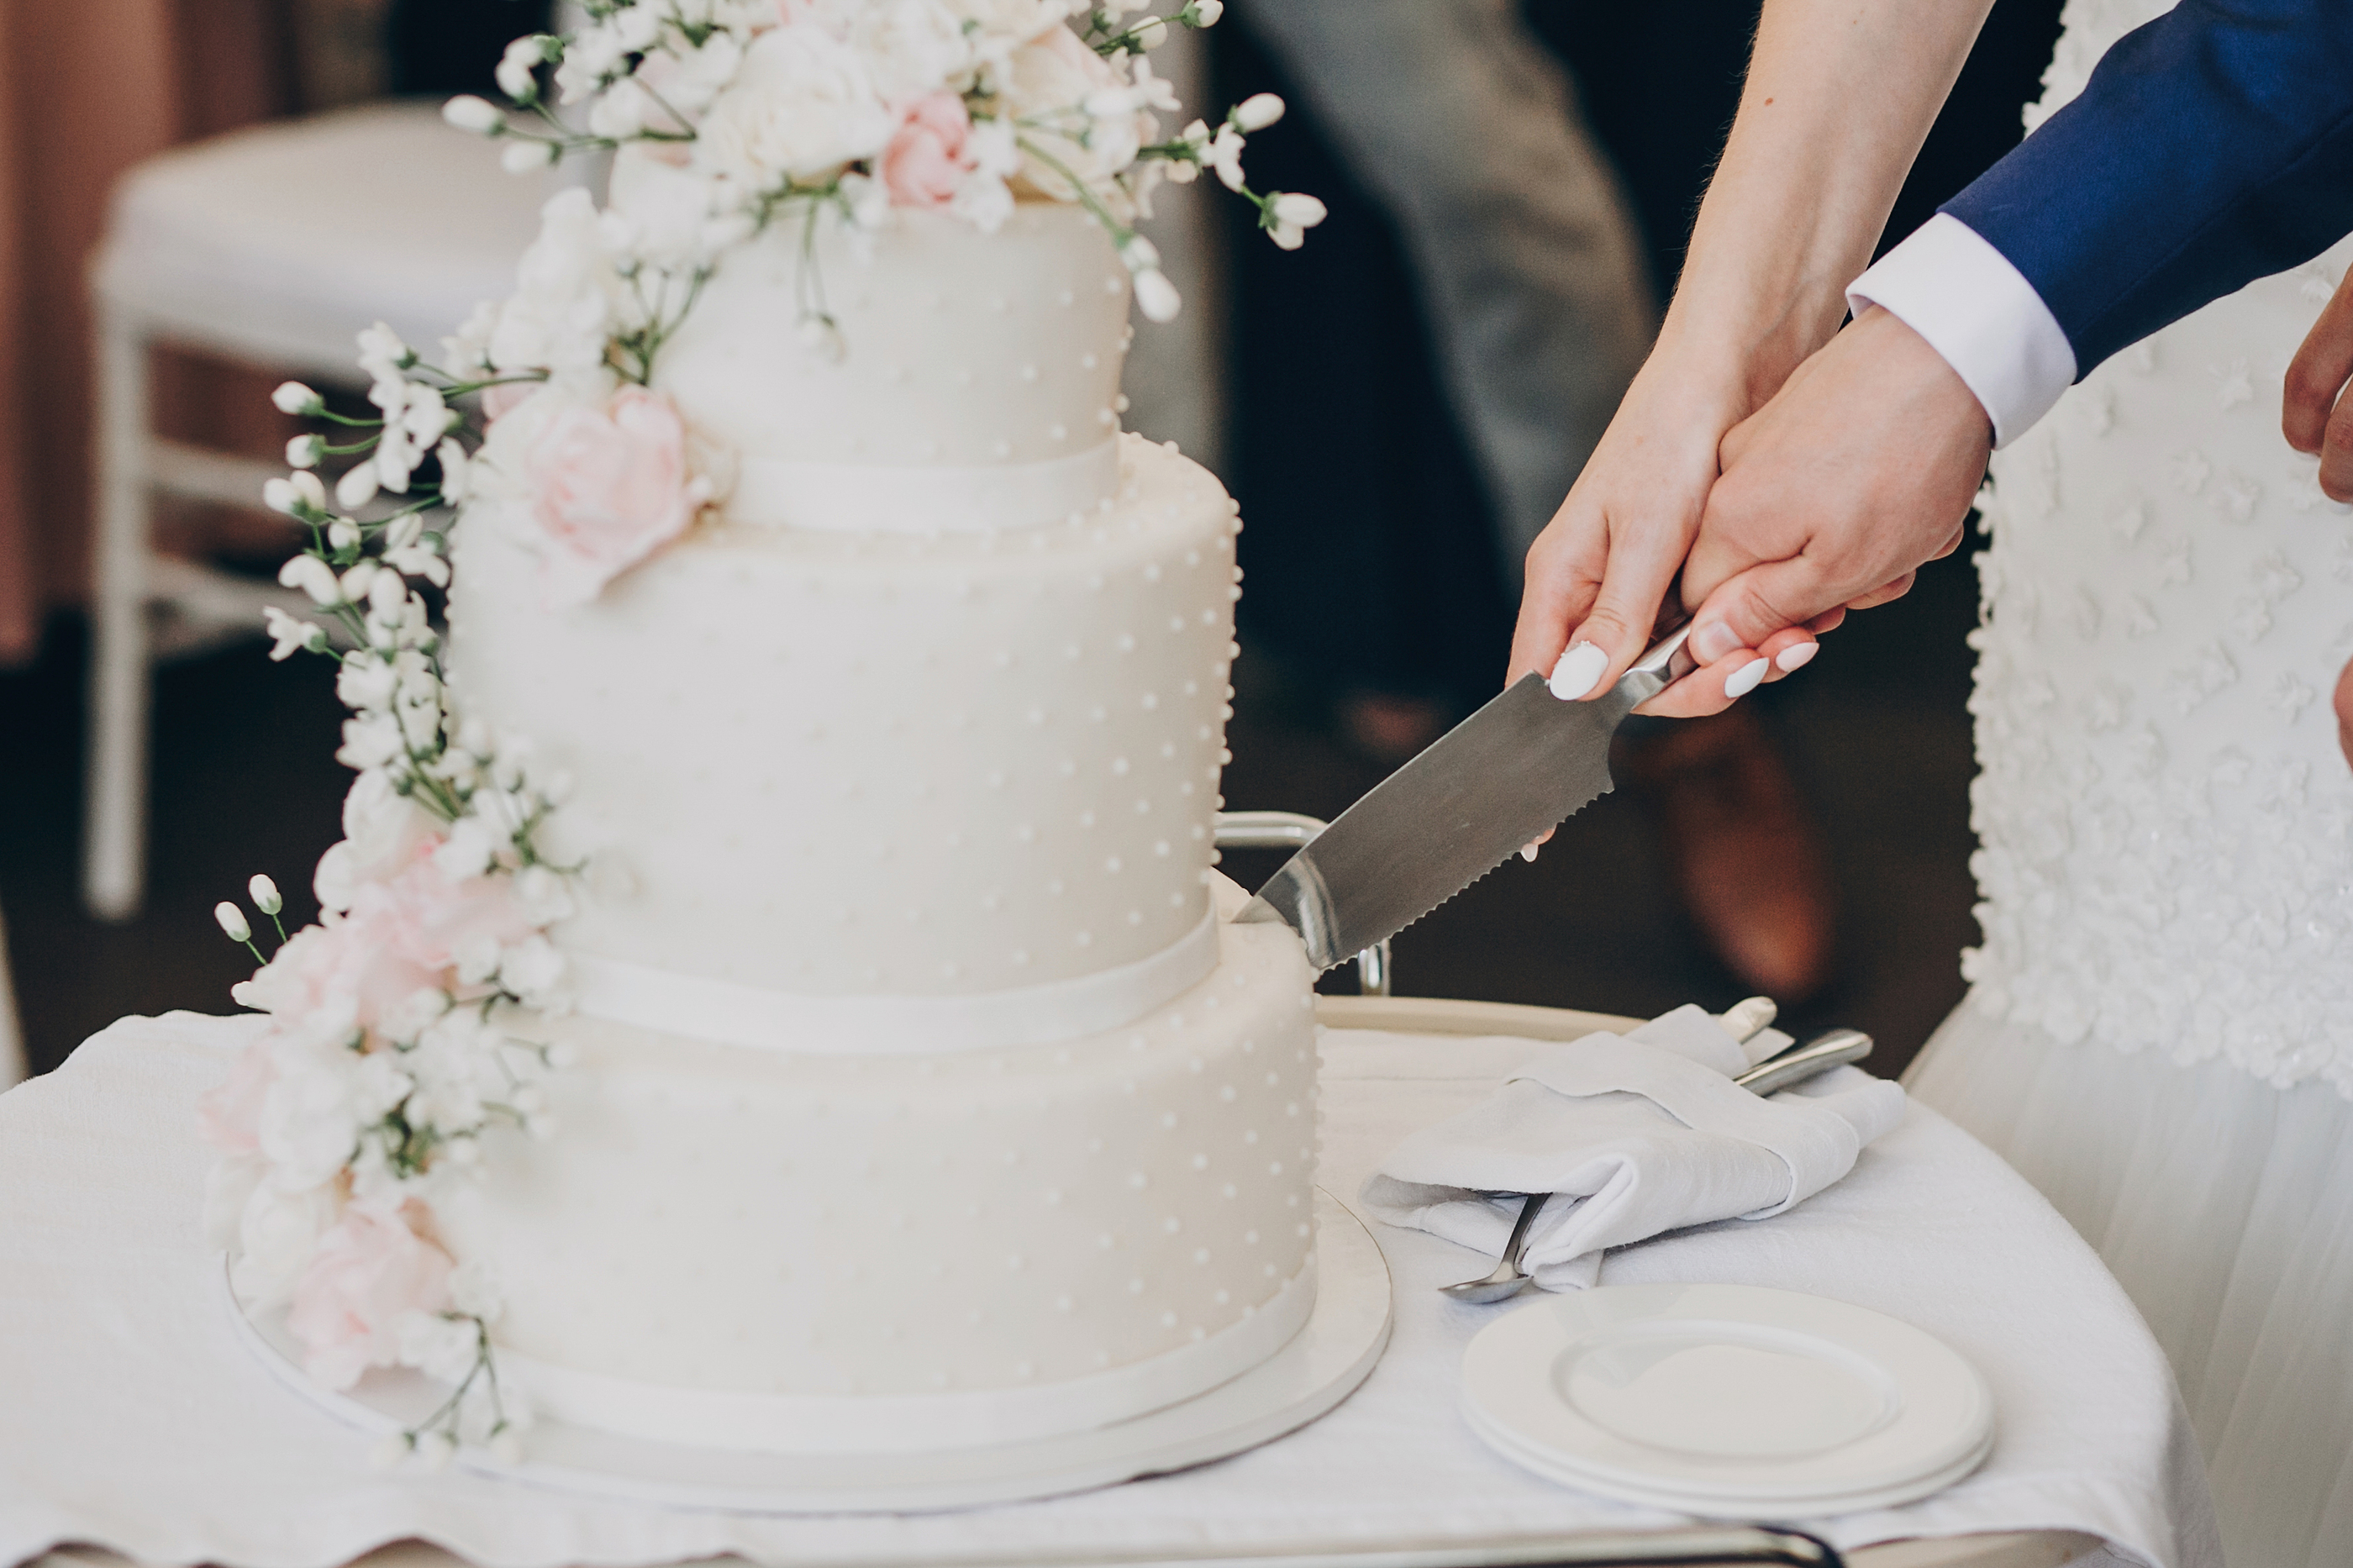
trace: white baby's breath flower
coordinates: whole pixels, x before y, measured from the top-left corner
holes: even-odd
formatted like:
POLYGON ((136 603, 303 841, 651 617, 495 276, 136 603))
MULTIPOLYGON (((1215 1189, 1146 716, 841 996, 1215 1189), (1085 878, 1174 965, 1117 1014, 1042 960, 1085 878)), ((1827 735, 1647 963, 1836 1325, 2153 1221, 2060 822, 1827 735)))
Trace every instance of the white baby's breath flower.
POLYGON ((479 1354, 479 1338, 471 1321, 413 1309, 401 1314, 394 1325, 399 1363, 417 1370, 440 1382, 453 1384, 463 1381, 472 1369, 479 1354))
POLYGON ((232 1282, 248 1308, 265 1309, 289 1299, 321 1236, 334 1221, 338 1205, 332 1189, 323 1184, 292 1189, 267 1177, 254 1186, 237 1220, 237 1256, 232 1269, 232 1282))
POLYGON ((380 489, 376 466, 372 461, 360 463, 349 469, 338 479, 334 490, 334 497, 338 504, 348 510, 356 510, 366 505, 377 493, 380 489))
POLYGON ((1245 139, 1230 122, 1219 127, 1207 148, 1206 161, 1220 181, 1230 191, 1240 191, 1246 183, 1240 158, 1246 145, 1245 139))
POLYGON ((445 102, 442 111, 444 121, 456 129, 480 135, 494 136, 501 134, 506 128, 506 116, 495 105, 475 94, 455 96, 445 102))
POLYGON ((280 384, 272 393, 272 402, 279 410, 288 415, 315 416, 323 412, 323 400, 319 393, 304 384, 288 380, 280 384))
POLYGON ((399 379, 401 373, 417 363, 416 355, 386 323, 379 321, 359 333, 356 340, 360 353, 356 363, 375 381, 399 379))
POLYGON ((546 927, 569 917, 575 910, 576 905, 565 877, 544 866, 532 865, 517 873, 512 892, 526 919, 538 927, 546 927))
POLYGON ((444 363, 452 372, 470 376, 489 367, 488 344, 498 318, 499 305, 495 300, 480 300, 454 335, 443 338, 441 344, 444 363))
MULTIPOLYGON (((400 724, 386 714, 374 714, 348 719, 343 726, 343 742, 335 755, 344 765, 358 769, 376 769, 406 757, 408 749, 400 724)), ((330 896, 322 889, 322 902, 330 902, 330 896)))
POLYGON ((507 949, 501 960, 498 979, 506 989, 527 1003, 534 1003, 555 991, 565 978, 566 967, 563 953, 543 937, 533 936, 507 949))
POLYGON ((1175 319, 1181 310, 1181 296, 1164 273, 1155 268, 1137 272, 1134 279, 1135 300, 1138 307, 1150 321, 1165 323, 1175 319))
POLYGON ((1269 208, 1277 221, 1301 228, 1310 228, 1320 225, 1329 214, 1325 204, 1313 195, 1297 193, 1276 193, 1269 197, 1269 208))
POLYGON ((435 1431, 420 1435, 416 1441, 416 1451, 419 1462, 427 1471, 438 1472, 447 1468, 454 1457, 458 1446, 455 1438, 446 1432, 435 1431))
POLYGON ((242 943, 250 942, 252 934, 249 923, 240 910, 232 902, 223 901, 216 905, 214 915, 216 922, 232 942, 242 943))
POLYGON ((876 89, 885 100, 898 103, 940 89, 960 89, 976 63, 970 37, 953 7, 940 0, 872 0, 859 8, 850 26, 849 42, 866 62, 876 89))
POLYGON ((324 630, 313 623, 297 619, 274 605, 264 608, 265 633, 274 641, 269 656, 272 660, 281 662, 297 651, 322 651, 328 641, 324 630))
POLYGON ((560 161, 563 150, 554 142, 529 138, 516 138, 509 141, 500 153, 501 167, 511 175, 525 175, 549 168, 560 161))
POLYGON ((486 874, 494 864, 498 853, 504 846, 503 837, 477 816, 468 816, 451 824, 445 842, 433 853, 434 867, 453 882, 486 874))
POLYGON ((306 470, 315 468, 324 456, 324 440, 318 434, 305 434, 289 439, 285 451, 285 458, 289 467, 300 470, 306 470))
POLYGON ((306 553, 291 557, 281 568, 278 578, 282 586, 301 590, 323 608, 344 603, 344 596, 339 581, 332 568, 316 556, 306 553))
POLYGON ((274 880, 266 875, 257 873, 248 881, 248 895, 255 907, 265 916, 276 916, 283 908, 282 897, 274 880))
POLYGON ((1271 126, 1282 118, 1287 107, 1282 99, 1272 92, 1261 92, 1247 98, 1231 110, 1229 119, 1234 126, 1243 132, 1255 132, 1271 126))

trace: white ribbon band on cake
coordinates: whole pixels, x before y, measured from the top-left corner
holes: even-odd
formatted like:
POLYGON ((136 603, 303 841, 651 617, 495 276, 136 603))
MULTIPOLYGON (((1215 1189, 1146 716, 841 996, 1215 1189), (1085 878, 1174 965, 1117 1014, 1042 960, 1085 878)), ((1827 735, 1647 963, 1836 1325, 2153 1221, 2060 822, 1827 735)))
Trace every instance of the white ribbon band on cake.
POLYGON ((1040 527, 1092 510, 1118 490, 1120 442, 1113 438, 1067 458, 1026 463, 898 467, 740 458, 724 512, 731 521, 750 525, 829 531, 938 533, 1040 527))
POLYGON ((520 1381, 542 1413, 565 1422, 646 1439, 702 1447, 782 1453, 909 1452, 1000 1445, 1095 1429, 1170 1406, 1211 1390, 1262 1363, 1296 1335, 1312 1313, 1317 1291, 1313 1255, 1304 1267, 1269 1300, 1215 1334, 1123 1367, 1042 1385, 925 1394, 783 1394, 681 1388, 557 1366, 500 1347, 499 1367, 520 1381))
POLYGON ((604 957, 572 953, 575 1012, 588 1016, 727 1045, 818 1054, 913 1054, 1018 1047, 1117 1029, 1170 1001, 1211 974, 1219 960, 1219 922, 1213 910, 1185 938, 1143 960, 1075 978, 1008 990, 941 996, 829 995, 783 992, 604 957))

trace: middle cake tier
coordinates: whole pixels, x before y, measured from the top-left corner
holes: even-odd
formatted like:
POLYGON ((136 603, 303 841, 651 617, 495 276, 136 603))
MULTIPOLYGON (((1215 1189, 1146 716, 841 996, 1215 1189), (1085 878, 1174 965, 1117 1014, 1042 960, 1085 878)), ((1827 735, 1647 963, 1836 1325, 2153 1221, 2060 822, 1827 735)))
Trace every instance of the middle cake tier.
POLYGON ((908 536, 708 526, 617 580, 590 605, 550 610, 539 595, 528 515, 511 503, 477 503, 459 532, 459 585, 451 606, 453 679, 463 702, 575 781, 563 847, 591 861, 591 894, 554 935, 575 962, 584 1012, 710 1037, 791 1048, 812 1029, 857 1047, 922 1049, 1051 1038, 1118 1026, 1199 981, 1216 960, 1207 890, 1232 656, 1236 509, 1211 475, 1172 451, 1123 437, 1118 494, 1084 518, 1027 530, 908 536))

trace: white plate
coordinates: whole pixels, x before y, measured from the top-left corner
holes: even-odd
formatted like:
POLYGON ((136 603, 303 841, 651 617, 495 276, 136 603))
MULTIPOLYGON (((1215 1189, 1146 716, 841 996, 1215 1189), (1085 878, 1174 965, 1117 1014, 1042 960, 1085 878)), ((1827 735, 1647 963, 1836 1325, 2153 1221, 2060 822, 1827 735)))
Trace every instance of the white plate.
POLYGON ((1909 1501, 1962 1479, 1991 1451, 1992 1400, 1980 1374, 1947 1346, 1906 1323, 1848 1304, 1793 1292, 1729 1285, 1598 1287, 1550 1297, 1511 1312, 1479 1332, 1464 1353, 1463 1400, 1469 1424, 1499 1452, 1538 1473, 1601 1495, 1693 1512, 1767 1520, 1810 1517, 1909 1501))
MULTIPOLYGON (((1288 1434, 1336 1407, 1368 1374, 1387 1344, 1391 1321, 1391 1283, 1386 1261, 1363 1223, 1320 1188, 1315 1196, 1318 1292, 1308 1324, 1269 1362, 1192 1399, 1105 1428, 1005 1446, 922 1453, 820 1456, 754 1454, 660 1444, 543 1419, 530 1432, 525 1459, 509 1467, 478 1447, 462 1449, 453 1462, 460 1469, 555 1489, 674 1506, 762 1513, 914 1512, 1022 1500, 1089 1489, 1219 1459, 1288 1434)), ((222 1288, 241 1336, 279 1379, 349 1425, 385 1434, 413 1426, 447 1397, 447 1388, 411 1372, 373 1372, 347 1394, 327 1391, 302 1373, 281 1311, 249 1319, 227 1289, 222 1288)))

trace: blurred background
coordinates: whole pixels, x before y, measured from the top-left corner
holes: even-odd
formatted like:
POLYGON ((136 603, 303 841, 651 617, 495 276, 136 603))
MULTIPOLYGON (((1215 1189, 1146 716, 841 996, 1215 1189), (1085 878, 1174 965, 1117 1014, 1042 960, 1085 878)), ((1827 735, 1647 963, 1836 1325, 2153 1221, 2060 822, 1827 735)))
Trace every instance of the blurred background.
MULTIPOLYGON (((316 374, 301 303, 375 264, 418 302, 530 231, 536 194, 483 195, 480 178, 403 185, 370 150, 440 133, 430 105, 452 90, 484 90, 505 40, 548 23, 531 0, 0 0, 0 908, 26 1056, 41 1071, 121 1014, 220 1010, 250 963, 212 925, 210 907, 266 870, 307 921, 311 866, 335 837, 347 773, 332 759, 341 715, 323 661, 269 662, 256 600, 289 547, 272 517, 238 502, 293 431, 267 396, 288 374, 316 374), (196 221, 171 202, 231 174, 243 184, 196 221), (216 275, 190 279, 205 222, 216 275)), ((1243 505, 1246 585, 1227 805, 1335 815, 1499 685, 1524 553, 1643 355, 1735 105, 1757 7, 1752 0, 1230 0, 1225 21, 1170 60, 1189 108, 1274 89, 1292 111, 1250 148, 1254 184, 1319 194, 1332 212, 1301 252, 1280 253, 1196 188, 1164 205, 1153 228, 1189 302, 1176 328, 1139 327, 1130 427, 1178 441, 1220 474, 1243 505)), ((1852 1024, 1879 1037, 1878 1071, 1897 1072, 1961 993, 1957 955, 1971 941, 1968 631, 1977 616, 1968 550, 1928 569, 1905 601, 1852 619, 1810 667, 1716 721, 1654 727, 1622 742, 1619 790, 1572 819, 1534 866, 1513 861, 1398 939, 1398 991, 1643 1014, 1773 991, 1801 1025, 1852 1024)), ((2012 144, 2057 31, 2058 0, 2000 0, 1887 228, 1892 244, 2012 144)), ((1250 883, 1273 866, 1238 855, 1228 868, 1250 883)))

